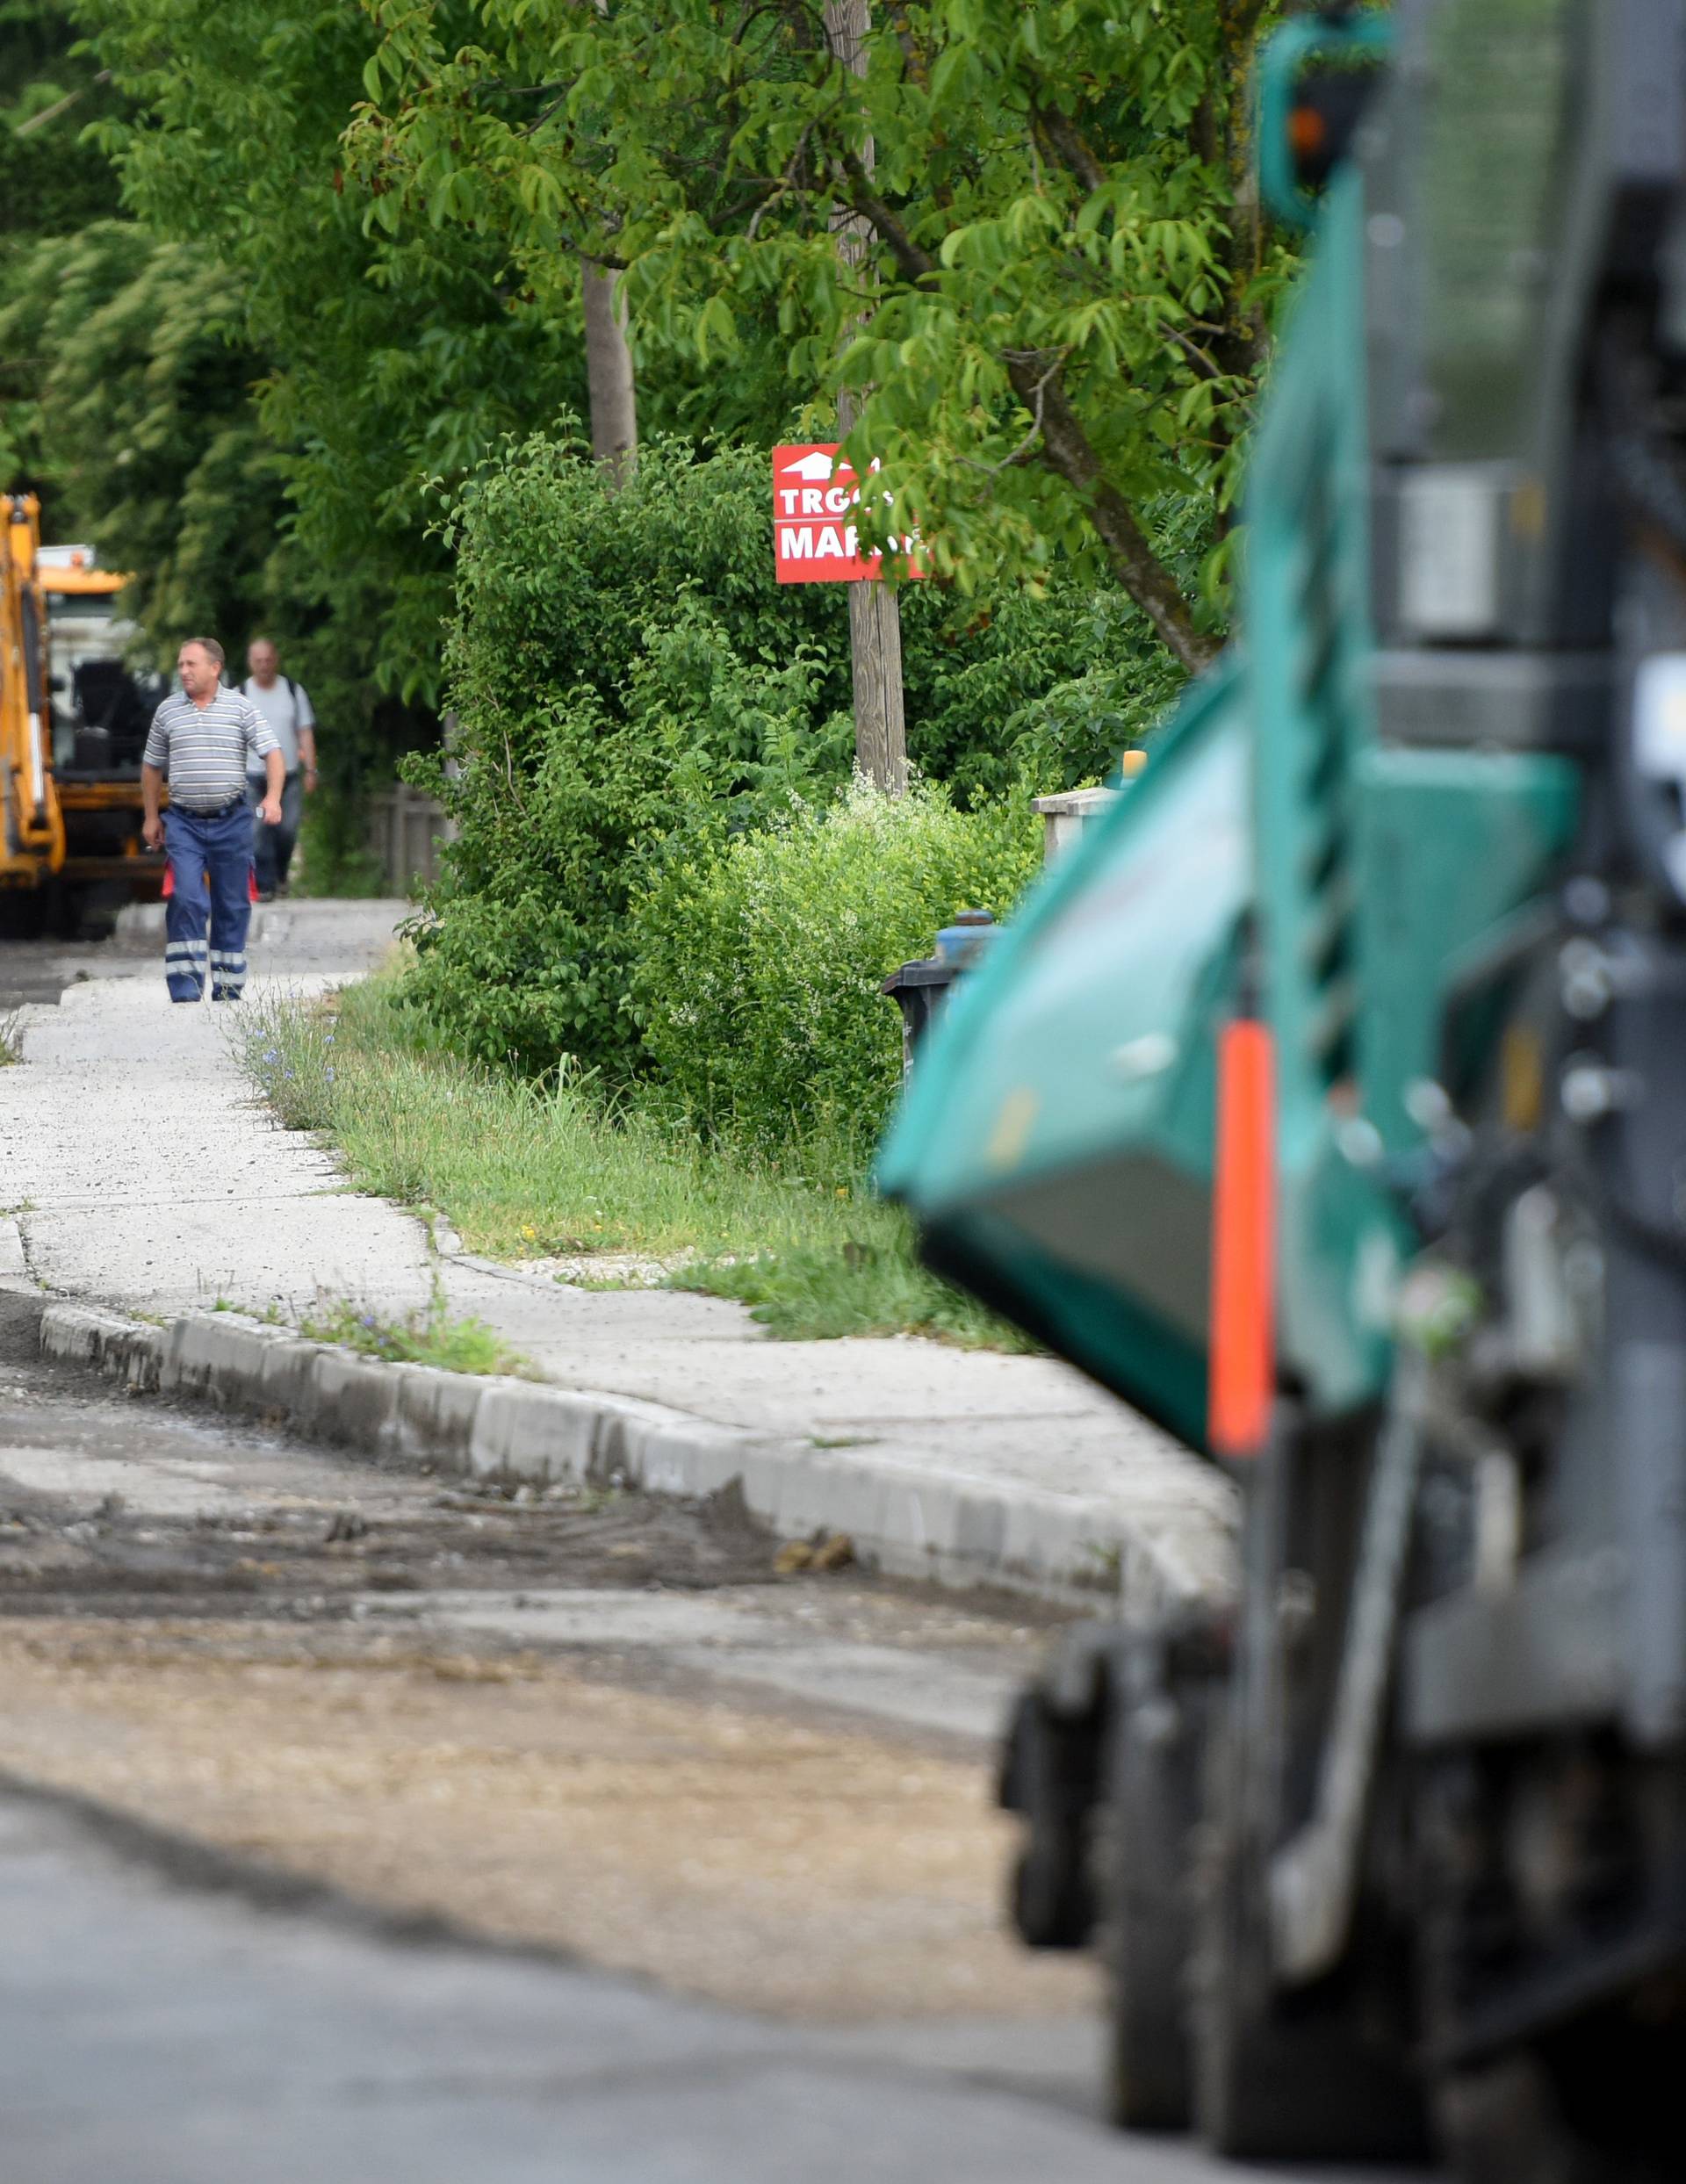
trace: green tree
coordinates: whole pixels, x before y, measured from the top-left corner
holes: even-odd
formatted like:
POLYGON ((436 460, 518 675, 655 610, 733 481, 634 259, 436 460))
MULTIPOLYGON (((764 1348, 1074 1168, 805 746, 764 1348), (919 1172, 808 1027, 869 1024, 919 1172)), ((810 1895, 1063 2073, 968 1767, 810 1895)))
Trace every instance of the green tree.
POLYGON ((118 185, 108 159, 85 138, 85 124, 119 112, 122 100, 91 57, 81 51, 67 0, 0 0, 0 265, 36 234, 64 234, 118 210, 118 185))
POLYGON ((458 482, 506 436, 548 421, 582 384, 574 329, 532 305, 490 246, 460 235, 416 238, 403 249, 365 236, 339 144, 377 33, 354 4, 286 14, 240 0, 0 0, 0 54, 28 77, 15 108, 0 108, 0 172, 18 184, 0 202, 0 482, 42 489, 51 536, 91 537, 109 561, 132 569, 153 648, 166 656, 187 629, 213 629, 236 652, 259 628, 276 637, 321 713, 330 798, 313 806, 313 869, 320 876, 357 846, 358 791, 401 750, 431 739, 451 568, 433 526, 436 481, 458 482))
POLYGON ((458 228, 498 236, 536 292, 556 280, 564 248, 620 268, 641 342, 690 344, 702 361, 732 358, 775 326, 804 391, 830 406, 847 386, 860 403, 850 453, 882 459, 886 487, 922 518, 928 557, 967 583, 1006 567, 1034 573, 1070 557, 1110 573, 1185 669, 1202 666, 1216 646, 1212 614, 1166 553, 1163 522, 1192 499, 1220 530, 1235 487, 1237 449, 1264 358, 1266 301, 1284 266, 1255 209, 1244 83, 1266 0, 932 0, 878 7, 860 78, 832 51, 820 11, 795 0, 679 0, 655 14, 622 0, 482 0, 476 42, 462 42, 460 7, 440 0, 363 0, 385 35, 364 72, 368 99, 349 141, 371 191, 370 230, 391 237, 458 228), (859 263, 836 246, 851 222, 868 245, 859 263))
POLYGON ((0 316, 0 349, 35 359, 44 481, 57 491, 56 529, 62 531, 67 515, 135 573, 124 602, 166 654, 191 629, 243 634, 264 580, 283 501, 276 457, 258 431, 248 390, 259 360, 239 344, 234 316, 199 256, 186 245, 164 243, 135 222, 105 219, 73 234, 40 240, 29 258, 30 278, 0 316))
POLYGON ((365 671, 384 687, 429 703, 436 696, 440 631, 450 598, 449 559, 430 528, 429 480, 460 480, 509 432, 524 432, 578 398, 582 382, 573 330, 506 278, 503 255, 471 237, 419 235, 401 243, 364 234, 360 193, 348 187, 339 142, 376 41, 371 24, 349 4, 281 14, 256 0, 76 0, 98 54, 135 106, 134 117, 102 133, 122 177, 126 202, 159 237, 192 250, 224 279, 217 304, 262 368, 253 385, 258 422, 274 450, 291 548, 285 585, 306 625, 353 623, 365 636, 365 671))
MULTIPOLYGON (((107 157, 84 140, 84 124, 120 112, 120 95, 105 81, 90 58, 76 51, 76 35, 65 0, 0 0, 0 309, 42 278, 30 267, 37 240, 73 234, 90 223, 119 213, 119 182, 107 157)), ((19 487, 43 483, 40 400, 40 357, 14 338, 0 341, 0 484, 19 487)))

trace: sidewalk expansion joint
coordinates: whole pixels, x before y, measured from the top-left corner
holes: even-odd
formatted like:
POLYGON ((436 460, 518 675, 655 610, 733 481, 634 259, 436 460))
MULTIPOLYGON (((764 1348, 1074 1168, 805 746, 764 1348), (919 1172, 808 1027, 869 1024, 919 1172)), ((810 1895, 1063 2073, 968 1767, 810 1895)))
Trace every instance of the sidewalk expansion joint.
POLYGON ((17 1211, 0 1215, 0 1286, 28 1291, 35 1291, 42 1286, 32 1264, 24 1213, 17 1211))

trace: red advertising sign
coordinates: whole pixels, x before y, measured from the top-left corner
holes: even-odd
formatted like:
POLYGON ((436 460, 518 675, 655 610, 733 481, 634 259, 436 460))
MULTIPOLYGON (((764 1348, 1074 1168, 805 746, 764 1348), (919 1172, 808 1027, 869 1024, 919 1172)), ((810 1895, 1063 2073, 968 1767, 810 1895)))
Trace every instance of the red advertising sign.
MULTIPOLYGON (((854 510, 860 499, 860 483, 851 465, 838 459, 838 443, 775 446, 773 456, 775 566, 778 582, 852 582, 876 578, 881 573, 881 554, 861 555, 854 510)), ((916 566, 909 573, 922 574, 916 566)))

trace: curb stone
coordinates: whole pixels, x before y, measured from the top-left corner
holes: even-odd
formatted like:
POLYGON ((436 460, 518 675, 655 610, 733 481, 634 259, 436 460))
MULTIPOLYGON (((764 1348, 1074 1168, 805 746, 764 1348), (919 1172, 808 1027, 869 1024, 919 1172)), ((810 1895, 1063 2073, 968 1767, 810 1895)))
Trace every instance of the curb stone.
POLYGON ((40 1344, 42 1355, 83 1365, 118 1380, 135 1392, 157 1392, 161 1386, 160 1371, 165 1344, 164 1330, 98 1308, 67 1304, 46 1306, 40 1320, 40 1344))
POLYGON ((1100 1497, 1063 1496, 875 1456, 869 1448, 833 1451, 726 1426, 628 1396, 374 1360, 232 1314, 191 1315, 155 1328, 97 1308, 56 1301, 43 1308, 39 1339, 43 1356, 87 1365, 137 1391, 197 1397, 366 1452, 477 1475, 609 1486, 697 1499, 736 1484, 749 1514, 782 1539, 808 1538, 819 1529, 849 1534, 863 1563, 897 1575, 1012 1589, 1066 1604, 1116 1603, 1132 1616, 1226 1590, 1229 1553, 1220 1537, 1182 1543, 1151 1532, 1100 1497))

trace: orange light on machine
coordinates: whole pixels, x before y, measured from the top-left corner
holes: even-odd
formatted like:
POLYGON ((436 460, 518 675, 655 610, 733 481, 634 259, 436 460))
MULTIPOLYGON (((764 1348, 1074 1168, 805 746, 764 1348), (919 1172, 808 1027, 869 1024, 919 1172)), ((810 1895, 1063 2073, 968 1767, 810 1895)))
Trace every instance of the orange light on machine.
POLYGON ((1257 1455, 1268 1432, 1274 1388, 1275 1119, 1273 1049, 1269 1027, 1256 1020, 1242 1019, 1228 1023, 1220 1034, 1217 1054, 1217 1128, 1208 1358, 1208 1440, 1214 1454, 1236 1459, 1257 1455))
POLYGON ((1295 106, 1289 114, 1287 126, 1290 148, 1298 162, 1308 163, 1316 161, 1325 151, 1329 136, 1328 122, 1323 113, 1313 105, 1302 104, 1295 106))

